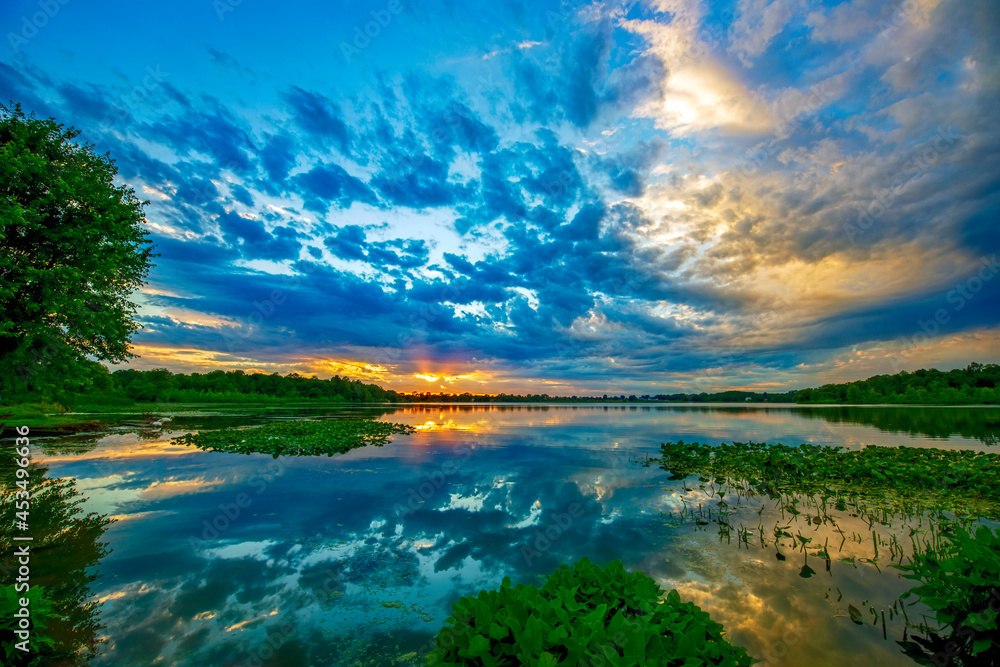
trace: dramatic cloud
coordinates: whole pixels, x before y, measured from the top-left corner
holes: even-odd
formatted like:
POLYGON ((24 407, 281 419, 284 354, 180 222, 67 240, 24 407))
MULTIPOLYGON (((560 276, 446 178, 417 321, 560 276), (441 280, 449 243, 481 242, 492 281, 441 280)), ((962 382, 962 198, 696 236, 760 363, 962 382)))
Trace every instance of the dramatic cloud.
POLYGON ((146 216, 160 255, 141 298, 140 365, 177 368, 236 367, 329 374, 333 368, 403 389, 533 391, 543 382, 548 393, 627 393, 740 386, 773 389, 929 365, 954 366, 1000 359, 1000 231, 1000 137, 993 118, 1000 98, 1000 66, 994 44, 1000 13, 988 0, 919 0, 889 5, 854 0, 830 6, 808 0, 746 0, 720 5, 691 0, 653 0, 622 5, 505 4, 485 10, 430 2, 402 14, 347 61, 329 40, 350 39, 356 20, 327 9, 294 21, 243 3, 219 25, 213 12, 191 11, 181 20, 147 17, 154 40, 122 42, 123 23, 114 16, 81 17, 88 39, 70 32, 70 7, 17 52, 0 57, 0 97, 79 128, 82 138, 115 158, 121 180, 150 202, 146 216), (225 36, 237 24, 276 38, 254 44, 225 36), (199 48, 177 54, 193 33, 199 48))

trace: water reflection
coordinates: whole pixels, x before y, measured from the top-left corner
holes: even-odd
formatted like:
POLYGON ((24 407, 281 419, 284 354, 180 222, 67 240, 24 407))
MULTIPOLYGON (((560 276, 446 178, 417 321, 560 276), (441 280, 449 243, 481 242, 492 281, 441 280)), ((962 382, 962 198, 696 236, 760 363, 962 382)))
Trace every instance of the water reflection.
POLYGON ((971 439, 976 439, 990 446, 1000 444, 1000 409, 992 407, 941 407, 927 406, 902 408, 889 406, 862 407, 858 406, 836 406, 832 407, 817 407, 801 413, 804 417, 824 420, 835 423, 847 423, 873 426, 884 432, 899 433, 945 439, 957 435, 971 439))
MULTIPOLYGON (((679 519, 679 511, 696 505, 697 491, 659 470, 632 463, 668 440, 872 443, 983 447, 982 430, 958 432, 947 444, 846 419, 838 421, 795 408, 612 406, 434 406, 373 409, 392 421, 433 426, 379 448, 363 448, 338 457, 287 458, 207 452, 168 443, 169 437, 194 429, 252 423, 318 412, 178 415, 154 438, 125 430, 100 438, 84 451, 46 445, 53 473, 76 478, 88 497, 87 508, 120 518, 104 536, 115 549, 103 559, 95 592, 103 600, 102 619, 112 628, 96 665, 197 664, 419 664, 456 598, 498 585, 505 574, 517 581, 538 582, 560 563, 586 556, 602 565, 618 558, 696 601, 730 629, 732 639, 773 664, 842 665, 862 654, 887 666, 911 664, 877 625, 856 626, 845 613, 847 603, 888 607, 910 583, 865 561, 868 547, 848 540, 842 554, 856 557, 854 564, 833 559, 830 570, 811 548, 778 547, 739 540, 737 526, 755 527, 758 519, 782 518, 783 506, 771 507, 759 516, 749 503, 740 506, 728 540, 719 534, 719 524, 679 519), (803 564, 817 573, 803 579, 803 564)), ((700 502, 716 515, 719 500, 737 504, 726 491, 700 502)), ((862 534, 860 519, 842 516, 841 530, 862 534)), ((980 429, 993 428, 984 416, 980 429)))
MULTIPOLYGON (((81 507, 84 498, 71 479, 54 479, 45 465, 29 465, 27 481, 31 496, 27 518, 32 540, 29 544, 29 586, 40 589, 44 598, 51 602, 56 617, 49 620, 45 633, 54 643, 27 655, 15 652, 15 664, 84 665, 92 659, 98 648, 100 629, 98 619, 99 601, 93 599, 91 590, 98 575, 93 569, 108 552, 107 544, 101 540, 111 519, 96 513, 85 513, 81 507)), ((0 519, 5 527, 0 533, 0 584, 13 584, 20 559, 14 555, 14 533, 6 528, 15 525, 16 467, 10 447, 0 458, 0 519)), ((13 637, 3 637, 4 644, 13 637)))

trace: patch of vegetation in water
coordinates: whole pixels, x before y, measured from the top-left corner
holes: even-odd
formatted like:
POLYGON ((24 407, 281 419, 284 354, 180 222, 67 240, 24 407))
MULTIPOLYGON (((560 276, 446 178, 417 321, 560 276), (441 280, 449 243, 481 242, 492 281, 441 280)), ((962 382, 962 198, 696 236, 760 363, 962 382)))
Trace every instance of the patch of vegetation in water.
POLYGON ((844 493, 870 497, 880 496, 887 501, 916 503, 930 509, 946 509, 967 514, 1000 517, 1000 455, 966 450, 946 450, 925 448, 872 446, 853 451, 838 447, 803 444, 797 447, 753 442, 725 444, 714 446, 680 442, 661 445, 662 458, 645 460, 644 465, 658 463, 676 479, 697 475, 724 481, 728 479, 745 480, 758 491, 771 495, 783 491, 803 493, 844 493))
POLYGON ((248 428, 227 428, 214 431, 204 431, 175 438, 171 442, 198 447, 203 450, 246 454, 262 453, 277 456, 309 456, 341 454, 364 446, 382 446, 388 442, 393 434, 412 434, 416 430, 411 426, 368 419, 351 418, 318 421, 302 420, 275 422, 248 428))
MULTIPOLYGON (((880 562, 920 583, 881 610, 867 600, 843 603, 853 624, 881 626, 883 638, 889 640, 887 621, 903 624, 902 640, 896 640, 902 651, 920 665, 989 666, 1000 665, 1000 533, 982 522, 1000 516, 1000 456, 978 452, 909 448, 869 447, 859 451, 809 445, 798 447, 752 443, 712 446, 679 442, 662 445, 663 458, 644 461, 645 466, 657 463, 675 479, 685 479, 679 523, 691 520, 699 531, 717 523, 720 540, 730 541, 735 534, 737 546, 774 548, 777 561, 786 561, 790 550, 802 552, 801 578, 816 576, 809 559, 817 557, 828 575, 834 560, 854 568, 866 563, 881 571, 880 562), (764 527, 763 504, 756 512, 756 527, 733 520, 753 509, 753 498, 770 498, 776 504, 769 514, 775 522, 773 529, 764 527), (687 486, 690 475, 699 475, 700 492, 687 486), (867 544, 868 556, 860 556, 867 544)), ((840 612, 843 593, 832 584, 826 598, 840 612)))
POLYGON ((931 665, 949 664, 962 666, 983 665, 996 665, 1000 658, 1000 533, 980 524, 974 533, 961 526, 952 527, 945 533, 943 543, 916 555, 908 564, 896 566, 904 572, 903 577, 917 581, 919 585, 903 594, 903 598, 916 597, 933 611, 933 622, 923 622, 916 627, 920 635, 898 642, 905 653, 920 664, 931 665))
POLYGON ((510 577, 505 577, 499 590, 479 592, 478 596, 466 596, 457 601, 426 662, 429 667, 459 667, 469 665, 490 665, 497 667, 520 665, 548 666, 585 664, 600 665, 661 665, 665 667, 716 665, 747 667, 757 662, 744 650, 725 641, 723 628, 692 602, 682 602, 676 590, 666 595, 655 580, 640 572, 628 573, 617 560, 602 569, 584 558, 571 566, 563 565, 548 577, 542 589, 522 584, 512 587, 510 577))

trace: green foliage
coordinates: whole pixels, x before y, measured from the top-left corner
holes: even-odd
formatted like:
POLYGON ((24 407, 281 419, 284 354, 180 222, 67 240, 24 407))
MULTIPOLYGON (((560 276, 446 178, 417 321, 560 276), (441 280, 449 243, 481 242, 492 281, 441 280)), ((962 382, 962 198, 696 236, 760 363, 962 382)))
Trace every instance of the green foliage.
POLYGON ((0 313, 0 391, 5 395, 51 398, 60 393, 100 389, 100 371, 85 362, 86 355, 118 363, 135 355, 128 350, 131 336, 138 326, 133 318, 137 307, 128 298, 144 282, 153 255, 144 223, 143 205, 130 187, 113 185, 117 170, 109 156, 98 156, 91 146, 72 143, 78 132, 55 122, 25 115, 18 105, 12 109, 0 105, 0 313))
MULTIPOLYGON (((327 379, 307 377, 294 373, 283 376, 277 374, 247 373, 241 370, 226 371, 218 370, 207 373, 173 373, 163 368, 146 371, 131 369, 116 370, 111 376, 110 393, 138 402, 191 402, 198 403, 295 400, 315 400, 365 402, 397 401, 399 396, 396 392, 385 390, 375 385, 337 376, 327 379)), ((87 397, 81 397, 80 401, 103 402, 87 397)))
POLYGON ((899 566, 906 578, 919 581, 920 585, 903 594, 903 599, 915 596, 934 613, 936 626, 924 625, 927 637, 914 636, 911 641, 899 642, 905 652, 922 664, 952 664, 967 667, 974 665, 995 665, 1000 652, 1000 627, 997 620, 1000 615, 1000 532, 980 524, 973 536, 960 525, 945 535, 945 544, 916 555, 910 563, 899 566))
POLYGON ((357 448, 371 445, 381 446, 389 441, 391 434, 412 434, 415 429, 410 426, 367 419, 352 418, 320 421, 295 421, 277 422, 249 428, 232 428, 188 434, 172 441, 206 450, 245 454, 264 453, 274 456, 305 456, 342 454, 357 448))
MULTIPOLYGON (((38 591, 38 605, 31 603, 33 622, 45 622, 38 638, 52 637, 52 644, 43 643, 34 657, 38 660, 22 664, 69 665, 84 665, 93 657, 98 641, 98 604, 94 599, 89 585, 98 577, 95 567, 109 550, 101 538, 111 521, 106 516, 83 512, 84 496, 76 489, 74 479, 46 477, 47 468, 39 465, 29 465, 28 487, 31 491, 30 528, 33 539, 31 543, 31 591, 38 591)), ((0 454, 0 522, 4 526, 14 526, 17 491, 13 447, 0 454)), ((6 529, 0 532, 0 571, 16 571, 19 564, 14 547, 13 532, 6 529)))
POLYGON ((522 584, 512 587, 510 578, 505 576, 500 589, 458 599, 426 662, 437 667, 534 665, 554 667, 558 665, 692 667, 704 665, 748 666, 755 663, 745 649, 731 645, 723 637, 723 628, 693 603, 681 601, 679 594, 673 590, 663 599, 663 591, 653 579, 640 572, 627 573, 619 560, 602 569, 584 558, 572 566, 563 565, 550 575, 542 588, 522 584))
POLYGON ((981 452, 905 447, 869 447, 851 452, 843 448, 804 444, 795 447, 778 444, 750 443, 722 444, 716 447, 682 442, 661 445, 662 459, 651 459, 647 464, 657 462, 677 480, 695 474, 723 479, 731 478, 748 480, 756 487, 766 492, 788 491, 807 493, 841 491, 869 496, 891 494, 898 498, 941 509, 976 510, 988 515, 998 515, 1000 506, 1000 455, 981 452))
POLYGON ((829 384, 799 391, 794 397, 797 403, 902 404, 936 404, 949 405, 972 404, 1000 404, 1000 365, 972 363, 965 368, 946 371, 921 369, 912 373, 904 371, 894 375, 877 375, 864 380, 841 384, 829 384))
POLYGON ((14 584, 0 586, 0 653, 3 657, 2 665, 23 665, 42 664, 38 654, 55 646, 49 627, 52 620, 58 617, 53 608, 53 602, 47 597, 43 586, 31 586, 28 591, 16 592, 14 584), (30 637, 28 641, 28 651, 21 651, 15 646, 20 640, 14 631, 20 627, 19 618, 14 615, 21 610, 20 598, 28 599, 30 637))

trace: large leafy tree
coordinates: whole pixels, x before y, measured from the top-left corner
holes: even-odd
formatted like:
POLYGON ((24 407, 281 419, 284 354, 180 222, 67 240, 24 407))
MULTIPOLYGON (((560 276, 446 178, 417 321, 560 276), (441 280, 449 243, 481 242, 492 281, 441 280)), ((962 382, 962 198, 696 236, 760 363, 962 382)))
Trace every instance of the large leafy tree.
POLYGON ((154 256, 145 226, 144 205, 130 187, 113 183, 118 170, 109 155, 97 155, 92 146, 72 142, 79 133, 56 122, 25 115, 19 106, 0 106, 0 385, 6 393, 48 396, 87 388, 100 372, 88 357, 117 363, 135 356, 130 350, 131 336, 139 327, 134 318, 136 306, 128 297, 143 284, 154 256))

